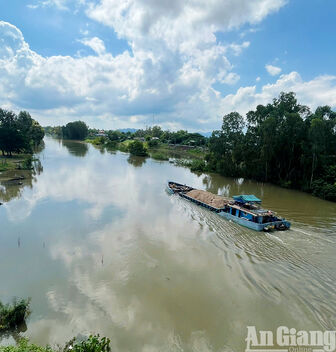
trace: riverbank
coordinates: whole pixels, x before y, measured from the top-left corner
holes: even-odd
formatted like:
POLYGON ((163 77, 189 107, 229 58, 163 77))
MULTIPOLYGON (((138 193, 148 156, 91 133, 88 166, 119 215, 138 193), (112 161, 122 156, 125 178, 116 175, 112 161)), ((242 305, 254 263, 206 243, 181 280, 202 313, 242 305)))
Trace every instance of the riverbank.
MULTIPOLYGON (((204 160, 206 153, 206 148, 200 147, 190 147, 188 146, 159 143, 155 146, 151 146, 150 143, 146 141, 142 143, 147 150, 150 157, 157 160, 168 160, 172 158, 177 159, 185 159, 190 161, 195 160, 204 160)), ((98 147, 103 147, 107 149, 114 150, 118 150, 124 152, 129 152, 129 145, 133 140, 129 139, 118 143, 108 142, 103 138, 97 138, 93 139, 87 139, 84 141, 98 147)), ((184 162, 179 165, 187 166, 189 162, 184 162)))
MULTIPOLYGON (((102 338, 98 335, 91 335, 84 339, 77 339, 75 338, 66 343, 64 347, 57 345, 57 347, 52 347, 48 345, 45 347, 31 343, 27 338, 21 338, 18 340, 16 345, 0 346, 0 352, 71 352, 85 352, 90 351, 109 352, 111 351, 110 344, 110 339, 103 337, 102 338)), ((12 333, 15 335, 15 332, 12 333)))
MULTIPOLYGON (((148 156, 156 160, 168 161, 171 160, 174 165, 189 168, 192 172, 199 173, 212 173, 226 177, 233 177, 232 175, 228 175, 215 169, 211 160, 209 161, 212 157, 207 148, 203 147, 195 147, 162 143, 159 143, 155 146, 150 146, 150 142, 146 141, 142 143, 148 152, 148 156)), ((295 187, 291 182, 284 182, 280 183, 272 182, 266 182, 285 189, 291 189, 310 194, 318 198, 334 202, 336 198, 336 185, 329 185, 325 182, 318 180, 313 183, 313 187, 311 189, 295 187)), ((108 139, 99 137, 100 138, 88 139, 84 141, 99 148, 105 148, 108 150, 118 150, 124 152, 129 153, 129 145, 133 140, 129 139, 122 142, 106 142, 108 139)), ((234 178, 243 178, 247 180, 265 183, 264 181, 252 177, 244 176, 237 176, 234 178)))
MULTIPOLYGON (((151 158, 131 157, 126 153, 102 151, 87 144, 46 138, 44 150, 40 157, 43 164, 43 173, 36 176, 34 181, 0 209, 1 225, 0 245, 2 256, 1 277, 7 288, 0 297, 5 302, 13 295, 32 298, 32 312, 27 322, 27 330, 23 335, 39 346, 63 346, 76 334, 96 333, 112 338, 112 349, 136 352, 143 346, 150 346, 154 352, 167 345, 166 351, 176 348, 176 339, 167 339, 167 331, 178 336, 181 350, 190 351, 205 340, 215 351, 226 348, 242 352, 246 333, 240 329, 230 330, 230 317, 234 315, 236 324, 247 326, 251 316, 259 317, 261 305, 270 313, 255 322, 260 325, 277 326, 276 317, 281 316, 282 325, 317 330, 326 325, 331 326, 335 323, 336 309, 332 302, 336 299, 335 254, 336 204, 322 201, 307 194, 251 181, 227 178, 211 173, 198 174, 185 167, 177 167, 171 162, 157 162, 151 158), (172 179, 212 193, 230 197, 237 194, 254 194, 263 200, 264 206, 289 219, 293 225, 290 231, 271 234, 259 233, 226 220, 203 208, 165 193, 166 179, 172 179), (194 334, 202 339, 195 342, 194 334), (302 306, 303 300, 311 303, 302 306), (184 314, 181 322, 181 306, 184 314), (279 296, 279 291, 287 293, 279 296), (236 306, 244 307, 237 311, 236 306)), ((10 336, 2 340, 2 345, 15 343, 10 336)), ((6 195, 15 187, 6 188, 6 195)))
POLYGON ((3 172, 13 170, 27 170, 31 169, 31 165, 33 158, 34 157, 30 154, 14 154, 10 157, 1 155, 0 158, 0 172, 3 172))

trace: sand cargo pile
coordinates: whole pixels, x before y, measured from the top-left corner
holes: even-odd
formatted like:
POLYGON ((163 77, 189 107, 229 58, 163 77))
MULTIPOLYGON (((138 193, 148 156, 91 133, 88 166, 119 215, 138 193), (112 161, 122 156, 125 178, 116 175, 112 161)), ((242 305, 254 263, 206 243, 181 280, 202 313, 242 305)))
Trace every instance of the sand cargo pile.
POLYGON ((248 195, 244 194, 235 196, 231 198, 226 198, 206 191, 194 189, 193 187, 181 184, 173 181, 168 181, 167 186, 168 193, 177 194, 181 197, 208 209, 216 213, 222 217, 240 224, 241 225, 257 231, 288 230, 291 226, 290 222, 285 219, 278 216, 274 212, 261 208, 261 200, 254 195, 248 195))
POLYGON ((221 196, 213 194, 209 192, 201 190, 198 190, 194 189, 186 193, 187 196, 202 202, 215 208, 219 209, 223 208, 229 203, 230 199, 225 198, 221 196))

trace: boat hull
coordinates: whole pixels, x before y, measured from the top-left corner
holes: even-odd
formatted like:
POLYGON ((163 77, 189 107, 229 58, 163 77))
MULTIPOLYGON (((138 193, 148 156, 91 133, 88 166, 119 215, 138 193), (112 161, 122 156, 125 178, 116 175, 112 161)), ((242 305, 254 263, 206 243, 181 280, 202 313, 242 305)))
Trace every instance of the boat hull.
POLYGON ((256 231, 286 230, 289 229, 291 225, 288 221, 284 219, 280 219, 276 221, 265 223, 259 223, 247 220, 246 218, 236 216, 224 211, 224 208, 220 209, 221 208, 215 208, 199 200, 193 198, 187 195, 183 192, 174 190, 171 186, 172 183, 179 186, 185 187, 185 185, 169 181, 167 183, 167 191, 171 194, 177 194, 183 198, 188 200, 196 204, 216 213, 225 219, 230 220, 243 226, 256 231))
POLYGON ((261 224, 246 220, 246 219, 238 217, 222 211, 217 214, 228 220, 230 220, 243 226, 251 229, 257 231, 270 231, 275 229, 280 230, 286 230, 290 228, 290 224, 287 220, 283 220, 261 224))

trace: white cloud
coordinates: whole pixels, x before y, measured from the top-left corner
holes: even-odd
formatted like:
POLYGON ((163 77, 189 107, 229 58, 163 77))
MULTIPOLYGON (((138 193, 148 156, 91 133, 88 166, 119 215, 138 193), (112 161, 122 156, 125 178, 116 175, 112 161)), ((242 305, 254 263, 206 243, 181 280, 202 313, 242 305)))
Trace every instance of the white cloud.
POLYGON ((251 33, 255 33, 259 31, 261 29, 255 28, 250 28, 246 30, 241 33, 240 36, 242 38, 251 33))
POLYGON ((250 46, 250 42, 246 41, 241 44, 239 44, 233 43, 229 45, 229 48, 232 50, 233 54, 237 56, 241 54, 243 50, 249 47, 250 46))
POLYGON ((60 10, 68 10, 68 6, 67 5, 69 1, 70 0, 37 0, 36 2, 32 4, 29 4, 26 6, 32 9, 36 9, 40 7, 44 8, 47 7, 54 7, 60 10))
POLYGON ((310 81, 305 82, 297 72, 292 72, 286 75, 282 75, 274 84, 265 84, 258 93, 256 86, 243 87, 239 88, 235 94, 228 95, 222 99, 222 112, 227 113, 233 111, 238 111, 243 114, 254 108, 259 104, 266 104, 272 101, 273 98, 278 96, 280 92, 284 91, 286 92, 293 91, 297 94, 297 98, 300 103, 308 106, 313 109, 320 105, 329 105, 336 108, 336 76, 331 76, 325 75, 316 77, 310 81))
MULTIPOLYGON (((0 103, 27 109, 34 113, 36 117, 43 116, 42 124, 58 122, 54 120, 59 117, 61 121, 82 118, 92 122, 89 117, 95 116, 97 123, 105 127, 122 127, 131 125, 130 120, 136 118, 138 127, 142 127, 154 112, 158 114, 157 122, 168 128, 194 127, 199 124, 198 113, 203 120, 215 113, 210 101, 219 97, 219 93, 212 88, 213 83, 234 84, 240 77, 232 71, 232 65, 225 54, 232 48, 214 42, 209 45, 200 45, 187 51, 188 43, 181 44, 181 50, 176 52, 158 41, 154 41, 152 49, 149 48, 150 39, 142 45, 133 45, 132 54, 126 51, 116 56, 106 53, 104 43, 97 37, 81 41, 92 48, 99 55, 75 58, 67 56, 42 57, 30 49, 18 28, 6 22, 0 22, 0 37, 3 43, 0 50, 0 86, 6 88, 0 96, 0 103), (118 125, 111 126, 111 122, 118 125)), ((243 43, 242 47, 248 46, 243 43)))
POLYGON ((262 79, 258 76, 257 78, 256 78, 257 83, 258 82, 262 79))
MULTIPOLYGON (((239 75, 234 72, 229 57, 239 55, 249 46, 250 42, 221 44, 216 37, 217 31, 226 31, 246 23, 258 23, 266 16, 284 6, 285 0, 257 0, 252 4, 249 0, 205 1, 193 0, 188 2, 160 0, 130 0, 125 2, 117 0, 104 0, 96 3, 77 0, 76 6, 86 6, 88 16, 113 28, 119 37, 127 40, 130 50, 114 56, 106 52, 104 43, 97 37, 83 39, 81 42, 96 52, 98 56, 77 57, 61 56, 43 57, 30 49, 18 28, 3 22, 0 38, 5 38, 6 43, 1 53, 0 84, 6 88, 0 96, 1 105, 29 109, 36 118, 43 117, 42 123, 63 123, 69 120, 81 118, 94 125, 105 127, 123 127, 135 124, 136 127, 143 127, 155 112, 158 123, 167 128, 197 128, 211 117, 218 115, 217 106, 221 98, 220 93, 212 87, 216 83, 231 85, 239 81, 239 75), (15 45, 10 41, 10 35, 18 36, 15 45)), ((70 6, 71 0, 40 0, 32 4, 45 7, 50 5, 63 10, 70 6)))
POLYGON ((280 74, 282 70, 281 68, 276 66, 270 65, 265 65, 265 68, 270 75, 275 76, 280 74))
POLYGON ((87 12, 90 17, 109 26, 113 27, 120 36, 136 40, 143 36, 149 35, 152 37, 161 38, 171 45, 182 42, 192 40, 202 39, 210 42, 214 40, 214 33, 217 31, 224 31, 239 27, 246 22, 251 24, 258 23, 269 14, 277 10, 285 4, 286 0, 256 0, 252 2, 248 0, 228 0, 222 1, 210 0, 206 1, 194 0, 187 1, 173 0, 129 0, 124 2, 116 0, 101 0, 98 5, 92 4, 87 12))
POLYGON ((231 85, 235 84, 239 81, 240 77, 240 76, 235 73, 230 73, 222 80, 220 81, 223 83, 229 84, 231 85))
POLYGON ((80 40, 81 43, 89 47, 95 52, 99 55, 101 55, 105 53, 106 51, 105 45, 103 41, 97 37, 94 37, 89 39, 87 38, 80 40))
MULTIPOLYGON (((334 91, 335 79, 318 77, 310 82, 302 82, 297 73, 282 76, 273 86, 265 85, 258 94, 255 87, 242 87, 234 94, 223 96, 216 88, 218 84, 229 85, 236 84, 240 78, 231 61, 251 44, 247 41, 236 43, 220 43, 215 36, 218 31, 224 32, 246 23, 258 23, 266 16, 284 6, 285 0, 258 0, 253 2, 245 0, 208 1, 192 0, 185 2, 174 0, 131 0, 125 1, 103 0, 96 4, 76 1, 78 5, 87 7, 88 16, 113 28, 119 37, 127 40, 130 50, 114 56, 107 52, 103 41, 97 37, 86 37, 80 41, 98 54, 84 57, 56 56, 44 57, 30 49, 19 29, 7 22, 0 22, 0 105, 17 109, 27 109, 44 124, 61 124, 74 119, 83 119, 93 126, 110 128, 129 127, 143 127, 151 121, 154 112, 157 122, 165 128, 211 129, 217 126, 223 113, 233 110, 244 111, 260 101, 270 100, 281 90, 297 90, 304 98, 303 87, 308 84, 321 84, 312 101, 325 101, 322 94, 330 96, 327 92, 334 91), (265 94, 273 89, 274 94, 265 94)), ((69 5, 66 0, 57 0, 52 3, 60 7, 69 5)), ((327 104, 334 104, 332 99, 327 104)))

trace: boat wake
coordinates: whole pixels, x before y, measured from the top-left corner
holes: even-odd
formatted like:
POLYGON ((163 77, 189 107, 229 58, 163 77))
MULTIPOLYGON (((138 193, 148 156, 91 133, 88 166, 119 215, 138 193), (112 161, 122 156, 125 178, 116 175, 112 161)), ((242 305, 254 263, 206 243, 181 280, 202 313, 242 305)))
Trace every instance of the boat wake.
MULTIPOLYGON (((275 303, 286 302, 291 305, 292 312, 304 312, 312 317, 317 325, 324 329, 333 329, 336 325, 336 277, 334 273, 336 262, 323 262, 323 253, 334 251, 335 242, 330 238, 316 234, 311 230, 294 226, 291 230, 285 232, 263 233, 244 228, 232 222, 226 220, 212 212, 185 201, 176 197, 180 207, 185 213, 203 227, 207 227, 209 231, 209 240, 223 255, 223 265, 227 265, 235 276, 233 279, 244 283, 254 294, 261 295, 266 299, 275 303)), ((325 257, 335 257, 331 254, 325 257)))

